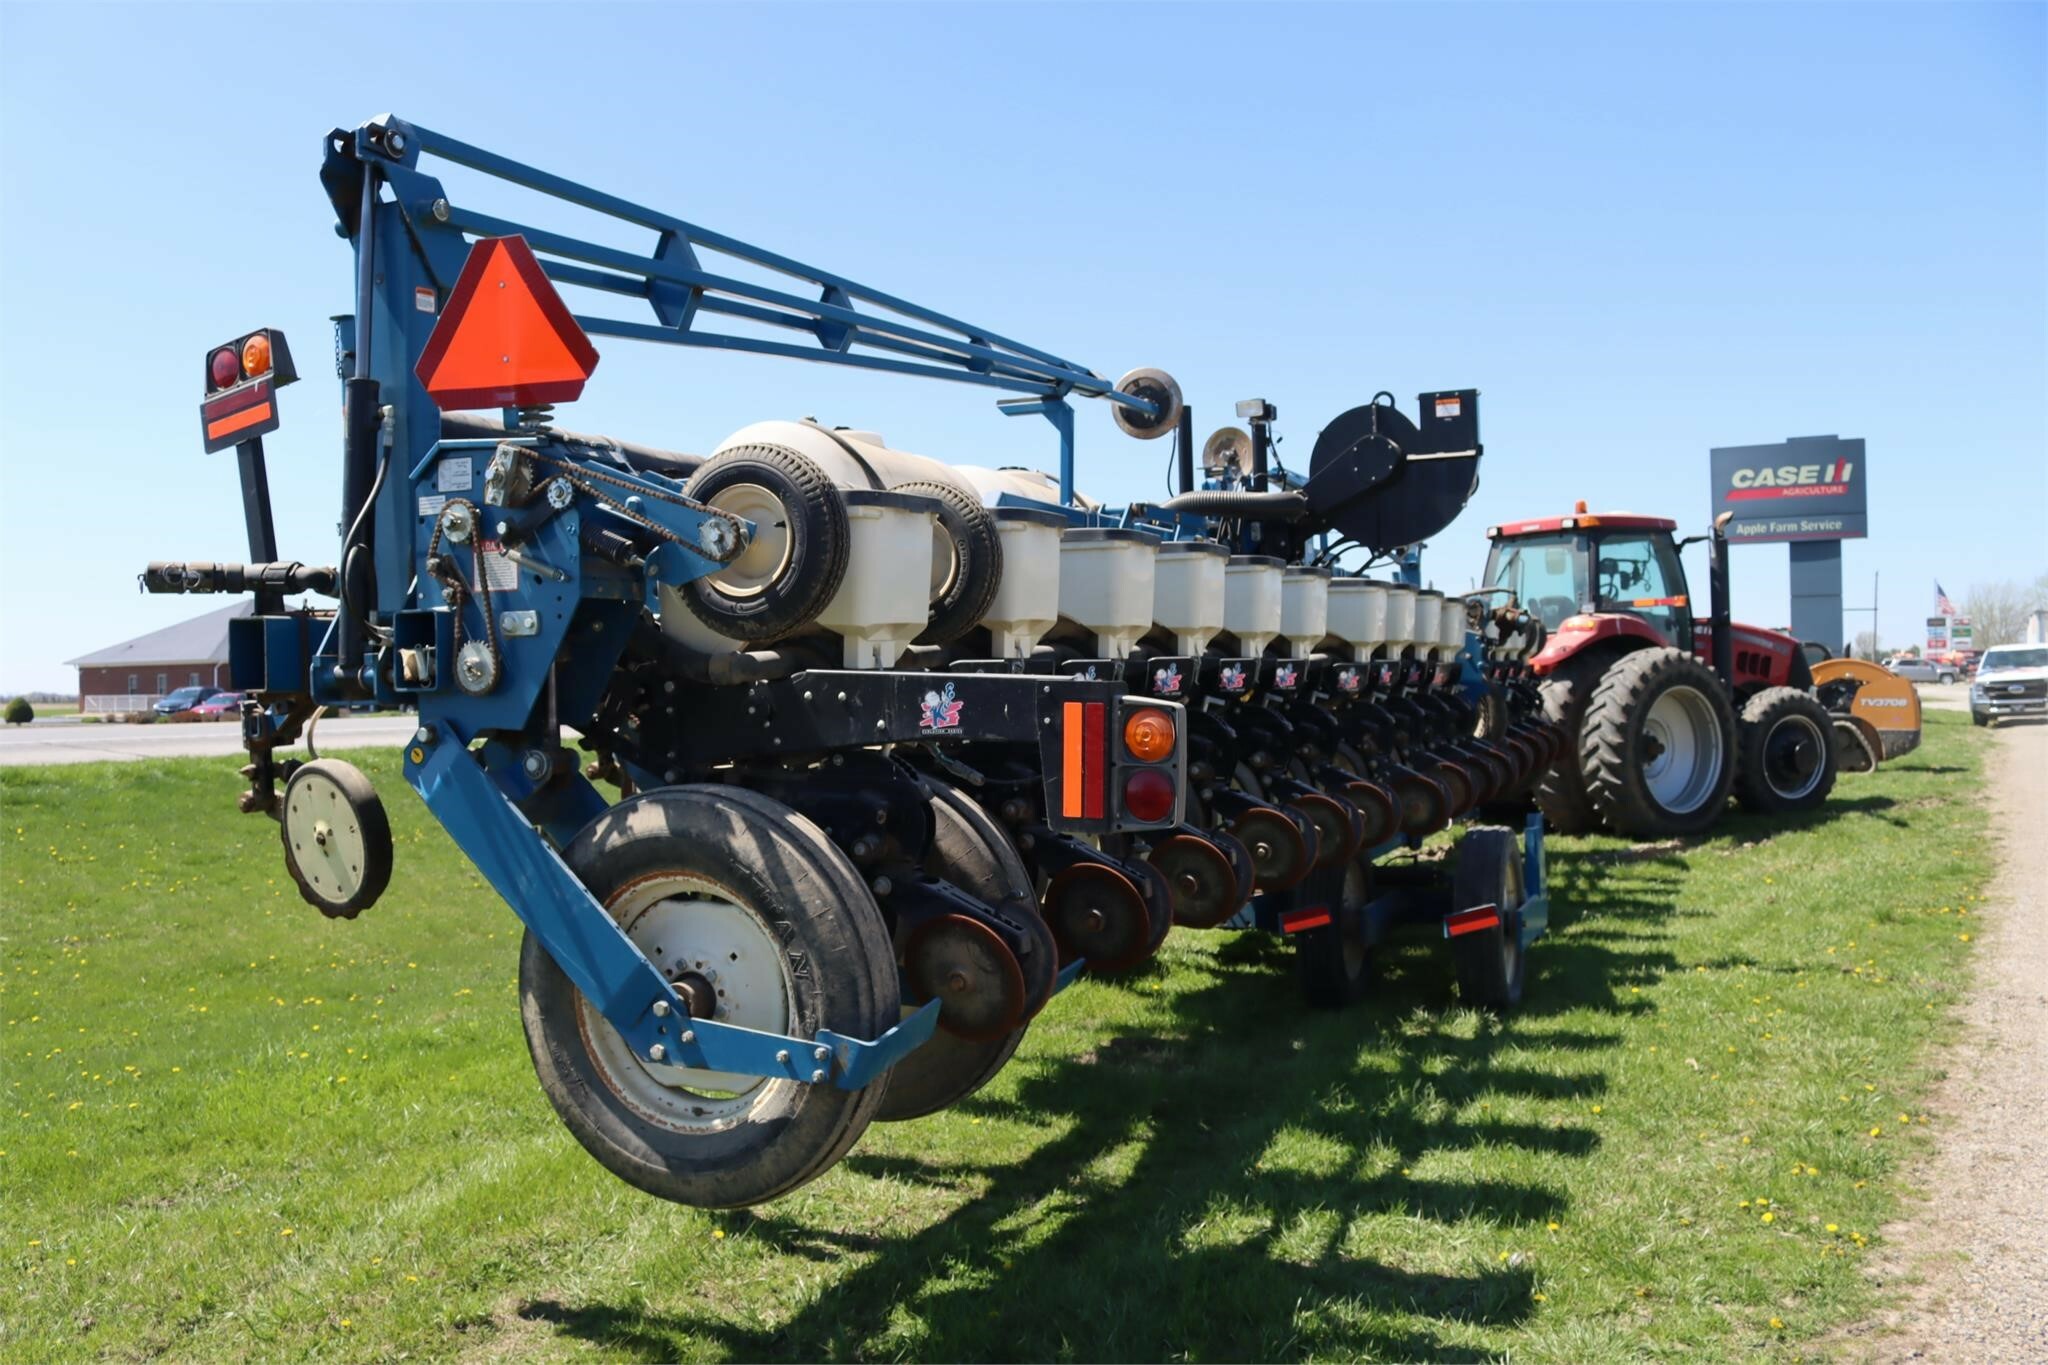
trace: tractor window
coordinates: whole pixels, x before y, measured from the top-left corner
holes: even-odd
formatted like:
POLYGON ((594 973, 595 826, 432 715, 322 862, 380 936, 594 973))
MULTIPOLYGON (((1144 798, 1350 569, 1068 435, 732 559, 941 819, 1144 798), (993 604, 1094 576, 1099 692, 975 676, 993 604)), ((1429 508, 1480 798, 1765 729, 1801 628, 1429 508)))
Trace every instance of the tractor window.
POLYGON ((1536 536, 1497 541, 1493 546, 1486 586, 1509 588, 1524 609, 1539 617, 1548 630, 1556 630, 1565 618, 1579 611, 1590 598, 1584 578, 1585 550, 1583 538, 1566 532, 1553 536, 1536 536))
POLYGON ((1680 648, 1692 647, 1692 619, 1683 576, 1668 537, 1621 535, 1605 537, 1598 544, 1596 568, 1599 609, 1625 612, 1642 619, 1680 648))

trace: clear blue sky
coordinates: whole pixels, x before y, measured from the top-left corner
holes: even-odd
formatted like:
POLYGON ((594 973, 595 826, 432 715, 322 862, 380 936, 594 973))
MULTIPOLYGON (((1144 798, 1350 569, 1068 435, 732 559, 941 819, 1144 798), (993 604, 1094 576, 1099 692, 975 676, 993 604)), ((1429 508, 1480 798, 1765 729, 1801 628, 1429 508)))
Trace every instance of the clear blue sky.
MULTIPOLYGON (((1380 389, 1481 388, 1487 453, 1479 497, 1425 563, 1439 585, 1464 587, 1480 569, 1486 523, 1593 502, 1705 521, 1708 448, 1829 432, 1868 439, 1873 537, 1846 549, 1851 605, 1882 571, 1885 635, 1903 643, 1931 607, 1931 590, 2048 569, 2045 13, 2040 6, 1564 6, 715 7, 35 6, 0 5, 0 690, 72 687, 61 661, 221 602, 137 597, 132 576, 150 557, 243 558, 233 458, 201 454, 196 409, 204 348, 258 324, 285 327, 308 380, 285 394, 286 429, 268 442, 284 554, 330 562, 340 438, 326 318, 349 307, 349 261, 315 177, 322 133, 388 111, 966 317, 1108 372, 1159 364, 1181 379, 1204 432, 1255 393, 1280 405, 1288 455, 1303 463, 1322 423, 1380 389)), ((877 429, 906 449, 977 463, 1050 461, 1047 429, 994 415, 987 391, 614 341, 572 424, 679 449, 705 449, 748 420, 803 414, 877 429)), ((1127 441, 1094 404, 1081 410, 1083 486, 1114 499, 1161 489, 1168 445, 1127 441)), ((1735 557, 1737 614, 1767 625, 1786 619, 1786 550, 1759 546, 1735 557)))

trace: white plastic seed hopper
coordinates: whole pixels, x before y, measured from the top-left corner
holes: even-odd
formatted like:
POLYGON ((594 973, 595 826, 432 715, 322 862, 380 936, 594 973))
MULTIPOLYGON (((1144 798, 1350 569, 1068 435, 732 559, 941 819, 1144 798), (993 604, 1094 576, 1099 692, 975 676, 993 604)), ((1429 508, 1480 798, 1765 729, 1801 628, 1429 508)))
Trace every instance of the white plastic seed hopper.
POLYGON ((1200 656, 1224 625, 1226 567, 1230 557, 1227 547, 1210 540, 1170 541, 1159 546, 1155 563, 1153 626, 1173 633, 1177 655, 1200 656))
POLYGON ((1153 623, 1156 555, 1160 544, 1159 538, 1134 528, 1069 528, 1062 537, 1058 589, 1059 615, 1094 635, 1097 657, 1117 659, 1126 658, 1153 623))
POLYGON ((1223 629, 1236 638, 1239 657, 1259 657, 1279 633, 1282 625, 1282 585, 1283 563, 1279 558, 1240 555, 1231 557, 1226 564, 1223 629))

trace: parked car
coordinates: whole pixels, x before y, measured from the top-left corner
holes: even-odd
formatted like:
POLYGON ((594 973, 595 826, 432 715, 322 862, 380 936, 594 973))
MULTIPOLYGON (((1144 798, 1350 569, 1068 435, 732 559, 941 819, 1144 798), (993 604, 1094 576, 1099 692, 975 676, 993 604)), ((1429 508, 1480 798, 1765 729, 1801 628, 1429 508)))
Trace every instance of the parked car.
POLYGON ((1887 669, 1896 675, 1917 683, 1933 682, 1952 685, 1961 675, 1956 665, 1909 657, 1895 657, 1886 663, 1887 669))
POLYGON ((225 691, 216 693, 205 698, 192 707, 193 713, 205 719, 216 720, 238 714, 243 697, 241 692, 225 691))
POLYGON ((191 685, 171 692, 154 703, 153 710, 160 715, 178 714, 192 710, 201 702, 219 693, 221 689, 204 685, 191 685))
POLYGON ((1970 690, 1971 715, 1974 725, 1986 726, 2002 718, 2018 715, 2048 715, 2048 645, 2005 645, 1986 650, 1979 661, 1977 673, 1970 690))

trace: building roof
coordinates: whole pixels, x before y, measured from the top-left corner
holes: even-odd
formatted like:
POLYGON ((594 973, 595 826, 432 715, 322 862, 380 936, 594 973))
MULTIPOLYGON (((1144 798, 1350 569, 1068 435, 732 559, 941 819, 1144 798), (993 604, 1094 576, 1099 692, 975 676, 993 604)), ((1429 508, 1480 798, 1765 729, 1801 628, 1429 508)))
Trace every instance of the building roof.
POLYGON ((68 661, 66 666, 89 667, 226 662, 228 655, 228 621, 253 614, 254 601, 246 599, 229 606, 68 661))

